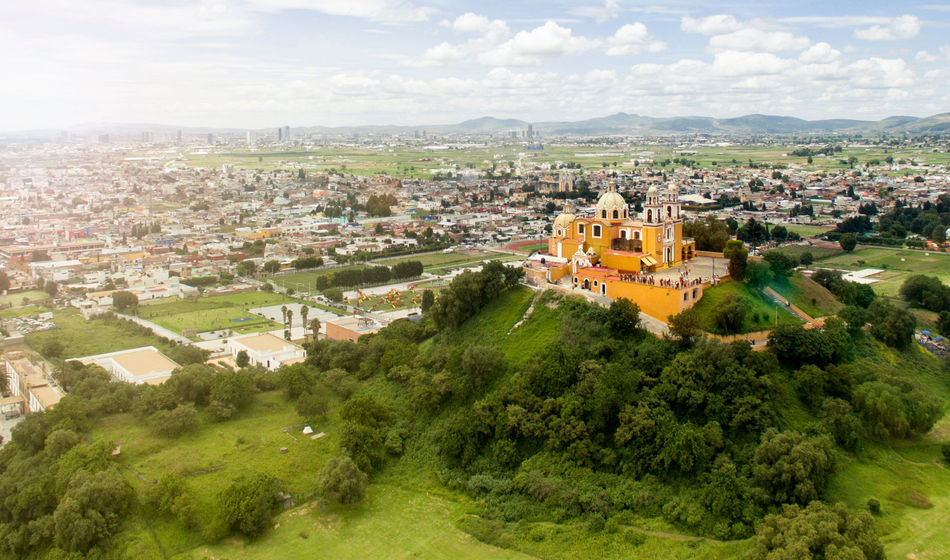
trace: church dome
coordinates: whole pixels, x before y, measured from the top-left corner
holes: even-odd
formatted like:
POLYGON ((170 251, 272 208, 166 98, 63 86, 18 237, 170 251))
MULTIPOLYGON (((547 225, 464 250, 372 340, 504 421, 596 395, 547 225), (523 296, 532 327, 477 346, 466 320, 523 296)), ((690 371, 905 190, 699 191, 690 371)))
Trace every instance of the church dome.
POLYGON ((655 185, 652 185, 647 191, 647 195, 656 195, 657 193, 657 189, 655 185))
POLYGON ((626 209, 627 207, 625 200, 616 190, 616 183, 611 181, 606 192, 602 194, 598 200, 596 207, 598 211, 611 211, 616 210, 620 211, 626 209))
POLYGON ((565 208, 563 212, 557 216, 555 220, 553 226, 556 232, 559 229, 567 230, 576 218, 576 217, 569 209, 565 208))

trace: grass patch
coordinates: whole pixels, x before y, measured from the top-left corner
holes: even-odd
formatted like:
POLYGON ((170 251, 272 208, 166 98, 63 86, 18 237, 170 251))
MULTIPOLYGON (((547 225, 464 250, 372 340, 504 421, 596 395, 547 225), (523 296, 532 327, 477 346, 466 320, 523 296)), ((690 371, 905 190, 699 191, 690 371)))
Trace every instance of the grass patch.
POLYGON ((835 228, 835 225, 813 225, 791 224, 783 224, 789 233, 797 233, 803 238, 819 236, 835 228))
POLYGON ((839 248, 822 247, 803 244, 793 244, 791 245, 784 245, 766 252, 780 252, 796 259, 800 259, 801 255, 805 253, 811 253, 814 259, 822 259, 845 253, 839 248))
POLYGON ((778 279, 770 285, 773 289, 813 318, 836 314, 843 306, 831 292, 816 282, 798 273, 793 273, 790 277, 778 279))
POLYGON ((739 297, 746 304, 746 313, 740 334, 770 329, 777 324, 800 324, 801 322, 784 307, 778 305, 759 291, 742 282, 729 281, 722 284, 704 290, 703 297, 694 307, 699 315, 703 328, 708 332, 717 332, 717 328, 712 319, 712 312, 718 305, 730 296, 739 297))
POLYGON ((339 267, 315 269, 301 272, 297 272, 272 276, 268 280, 276 285, 288 289, 293 289, 299 292, 316 292, 315 284, 317 278, 339 271, 353 269, 364 268, 372 265, 361 264, 359 265, 350 265, 339 267))
POLYGON ((28 305, 31 303, 39 303, 50 299, 50 295, 41 290, 30 290, 28 291, 13 293, 9 293, 5 295, 0 295, 0 307, 9 304, 13 306, 28 305))
POLYGON ((63 358, 73 358, 110 352, 151 345, 167 351, 171 346, 154 334, 141 334, 136 331, 130 331, 122 322, 103 319, 92 319, 86 322, 74 308, 54 311, 54 323, 60 328, 32 333, 24 336, 26 343, 35 350, 40 351, 47 342, 55 340, 64 346, 63 358))
POLYGON ((288 303, 295 300, 281 294, 260 291, 201 298, 194 300, 176 300, 142 305, 138 308, 137 315, 180 334, 185 329, 193 328, 200 332, 223 329, 229 329, 242 333, 277 329, 282 326, 274 322, 248 312, 251 308, 288 303), (249 319, 241 322, 235 322, 234 319, 249 319))

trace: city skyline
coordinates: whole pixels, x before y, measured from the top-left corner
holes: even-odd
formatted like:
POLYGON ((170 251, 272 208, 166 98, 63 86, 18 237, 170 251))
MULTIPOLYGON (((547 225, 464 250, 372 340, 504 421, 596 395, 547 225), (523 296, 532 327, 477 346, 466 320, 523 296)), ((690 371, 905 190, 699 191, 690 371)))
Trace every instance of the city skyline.
POLYGON ((542 4, 464 3, 371 1, 340 3, 300 0, 264 0, 157 3, 96 0, 78 5, 60 0, 0 7, 1 72, 10 78, 0 97, 6 108, 0 130, 55 128, 95 122, 153 123, 254 129, 287 124, 294 126, 422 125, 451 123, 487 115, 531 121, 585 119, 622 111, 659 117, 697 115, 725 118, 755 113, 787 115, 808 119, 847 118, 874 120, 893 115, 925 116, 950 110, 950 40, 944 38, 950 23, 950 6, 930 4, 841 3, 769 4, 667 2, 660 5, 616 1, 542 4))

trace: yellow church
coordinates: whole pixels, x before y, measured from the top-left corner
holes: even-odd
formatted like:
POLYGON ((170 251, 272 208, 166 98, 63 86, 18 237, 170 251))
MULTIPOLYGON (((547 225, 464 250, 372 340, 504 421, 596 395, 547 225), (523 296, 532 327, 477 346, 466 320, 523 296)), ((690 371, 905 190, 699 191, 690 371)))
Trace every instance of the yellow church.
POLYGON ((647 192, 642 212, 633 218, 627 204, 612 180, 607 189, 598 199, 592 217, 577 216, 566 209, 555 219, 546 255, 538 255, 533 263, 526 264, 527 277, 537 283, 555 283, 570 274, 572 289, 589 291, 613 299, 624 297, 638 303, 644 312, 661 320, 690 307, 702 297, 703 281, 689 277, 684 268, 682 273, 654 274, 661 271, 681 266, 695 256, 695 244, 692 239, 683 239, 683 216, 677 187, 671 185, 661 192, 653 185, 647 192))

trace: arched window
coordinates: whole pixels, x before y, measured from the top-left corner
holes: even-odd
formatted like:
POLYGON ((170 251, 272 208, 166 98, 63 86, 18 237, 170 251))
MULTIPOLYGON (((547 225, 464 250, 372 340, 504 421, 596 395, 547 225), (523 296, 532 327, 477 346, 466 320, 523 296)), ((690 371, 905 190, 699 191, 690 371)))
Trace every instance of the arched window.
POLYGON ((613 210, 613 219, 617 219, 619 218, 619 214, 618 210, 613 210))
POLYGON ((647 210, 647 222, 652 222, 652 210, 647 210))
POLYGON ((627 239, 627 231, 625 230, 621 230, 620 233, 620 238, 623 239, 627 239))
POLYGON ((605 219, 607 218, 607 212, 606 210, 602 210, 602 218, 605 219))
POLYGON ((562 237, 564 233, 563 229, 559 228, 558 229, 556 234, 558 237, 562 237))
POLYGON ((600 225, 593 225, 592 228, 592 233, 593 237, 600 238, 602 234, 602 229, 600 225))

